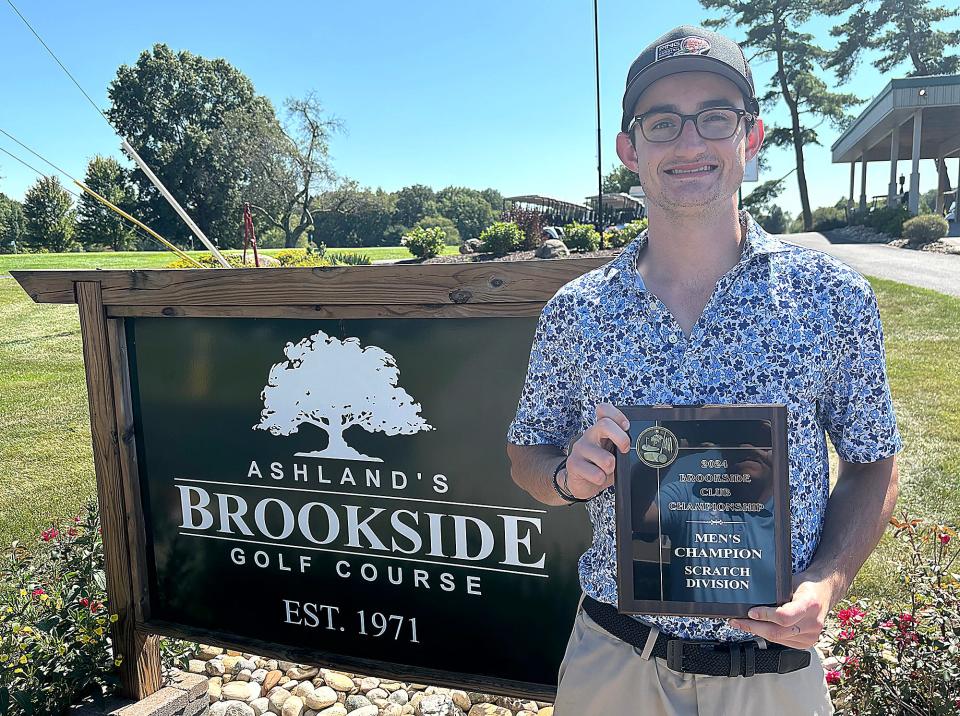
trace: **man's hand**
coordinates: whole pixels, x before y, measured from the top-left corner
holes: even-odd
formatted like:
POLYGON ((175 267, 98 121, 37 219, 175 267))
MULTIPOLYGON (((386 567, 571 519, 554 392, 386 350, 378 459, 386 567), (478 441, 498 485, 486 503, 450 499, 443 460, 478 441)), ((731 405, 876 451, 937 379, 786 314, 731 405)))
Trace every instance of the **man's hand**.
POLYGON ((730 619, 731 626, 757 635, 768 641, 794 648, 807 649, 815 645, 819 640, 827 615, 833 604, 833 586, 827 581, 808 581, 803 572, 794 575, 795 590, 791 601, 777 608, 762 606, 753 607, 749 611, 750 619, 730 619))
POLYGON ((615 450, 625 453, 630 450, 630 439, 626 431, 629 430, 629 421, 623 413, 611 404, 603 403, 596 406, 596 421, 571 447, 566 463, 566 468, 557 476, 562 486, 565 478, 567 488, 576 498, 589 499, 613 484, 616 464, 615 450))

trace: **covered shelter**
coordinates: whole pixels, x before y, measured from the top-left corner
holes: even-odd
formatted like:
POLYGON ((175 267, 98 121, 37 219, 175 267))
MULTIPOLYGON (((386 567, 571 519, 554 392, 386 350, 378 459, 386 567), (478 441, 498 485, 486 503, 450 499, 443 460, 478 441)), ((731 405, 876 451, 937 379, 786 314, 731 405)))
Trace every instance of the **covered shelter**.
POLYGON ((585 205, 537 195, 518 195, 520 196, 504 197, 502 206, 505 210, 515 208, 536 212, 544 215, 547 225, 563 225, 574 222, 589 223, 593 221, 593 209, 585 205))
MULTIPOLYGON (((602 217, 606 225, 617 225, 627 223, 633 220, 643 218, 645 214, 645 207, 643 199, 630 193, 618 192, 602 193, 602 217)), ((587 204, 595 211, 597 204, 597 194, 586 197, 587 204)))
POLYGON ((911 163, 907 204, 912 215, 919 213, 919 159, 939 159, 938 191, 935 211, 942 214, 946 206, 960 201, 960 75, 939 75, 893 79, 831 146, 833 163, 850 163, 850 189, 848 207, 853 208, 856 164, 860 162, 860 184, 859 207, 862 212, 867 209, 866 179, 868 162, 889 162, 888 206, 901 202, 897 179, 897 161, 910 159, 911 163), (948 184, 947 158, 958 158, 958 182, 949 194, 942 189, 948 184))

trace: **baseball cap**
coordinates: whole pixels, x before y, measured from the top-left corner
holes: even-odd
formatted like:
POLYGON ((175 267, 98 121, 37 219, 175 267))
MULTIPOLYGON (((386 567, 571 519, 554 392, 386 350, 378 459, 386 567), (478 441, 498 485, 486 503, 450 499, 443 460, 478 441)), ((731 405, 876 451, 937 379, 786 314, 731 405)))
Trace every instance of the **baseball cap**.
POLYGON ((642 92, 654 82, 668 75, 682 72, 703 71, 716 73, 732 81, 743 92, 747 111, 759 114, 759 105, 756 99, 752 74, 743 52, 739 45, 721 34, 691 25, 682 25, 668 32, 649 45, 633 62, 628 72, 623 102, 622 131, 626 132, 632 119, 635 105, 642 92))

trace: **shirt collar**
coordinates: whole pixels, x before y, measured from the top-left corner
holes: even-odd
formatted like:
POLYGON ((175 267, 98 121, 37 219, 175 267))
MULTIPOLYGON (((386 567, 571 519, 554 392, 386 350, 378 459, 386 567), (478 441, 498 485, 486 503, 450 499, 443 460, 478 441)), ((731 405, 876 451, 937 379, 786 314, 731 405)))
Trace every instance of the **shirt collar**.
MULTIPOLYGON (((783 242, 767 233, 753 218, 747 210, 743 209, 740 213, 741 224, 745 227, 742 252, 738 264, 744 264, 757 257, 784 251, 788 248, 783 242)), ((642 279, 636 269, 636 258, 649 241, 646 229, 624 249, 620 255, 603 267, 603 281, 608 282, 616 280, 632 282, 642 289, 643 285, 642 279)))

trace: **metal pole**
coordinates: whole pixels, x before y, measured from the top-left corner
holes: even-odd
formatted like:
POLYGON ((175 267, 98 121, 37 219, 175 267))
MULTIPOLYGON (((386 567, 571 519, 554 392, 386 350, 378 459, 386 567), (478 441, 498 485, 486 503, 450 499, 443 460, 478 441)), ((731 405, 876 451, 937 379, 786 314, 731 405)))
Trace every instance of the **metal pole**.
POLYGON ((144 161, 125 139, 121 138, 123 148, 131 157, 152 183, 191 230, 224 268, 230 268, 229 264, 222 255, 193 221, 186 212, 151 170, 144 161))
POLYGON ((598 0, 594 0, 595 54, 596 96, 597 130, 598 189, 597 206, 597 217, 600 234, 600 248, 604 249, 604 228, 602 199, 603 195, 602 182, 601 124, 600 93, 599 48, 598 13, 598 0))

